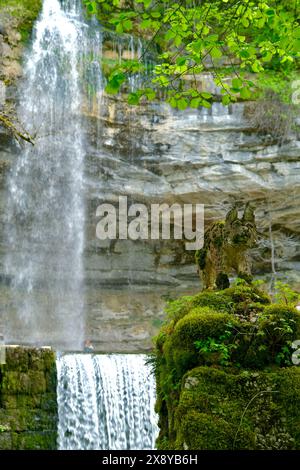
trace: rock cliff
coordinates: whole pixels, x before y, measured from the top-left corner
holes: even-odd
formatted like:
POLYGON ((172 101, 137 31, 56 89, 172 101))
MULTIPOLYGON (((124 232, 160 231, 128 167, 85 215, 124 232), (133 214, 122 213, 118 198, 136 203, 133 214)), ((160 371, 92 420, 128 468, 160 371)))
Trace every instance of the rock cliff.
MULTIPOLYGON (((136 350, 150 347, 155 324, 160 317, 165 298, 176 297, 179 292, 194 292, 200 288, 192 251, 186 251, 182 241, 155 240, 143 241, 120 240, 102 242, 96 238, 96 207, 103 202, 111 202, 117 205, 119 195, 128 195, 128 202, 142 202, 149 207, 153 203, 196 203, 205 204, 206 225, 223 217, 233 202, 253 201, 256 208, 257 225, 262 235, 259 246, 253 253, 255 275, 271 278, 272 273, 271 254, 273 250, 273 270, 299 287, 300 250, 299 246, 300 222, 299 211, 300 189, 300 141, 296 131, 281 145, 274 135, 260 134, 249 117, 250 103, 238 103, 227 108, 215 102, 211 110, 204 109, 179 111, 173 110, 167 105, 155 103, 130 107, 122 96, 103 96, 100 107, 87 105, 81 112, 87 125, 85 171, 86 229, 85 260, 86 296, 89 313, 89 335, 102 350, 136 350)), ((20 63, 24 43, 40 5, 40 1, 27 0, 21 3, 24 14, 20 15, 20 1, 0 2, 0 85, 8 103, 17 101, 17 82, 22 70, 20 63)), ((6 198, 5 189, 6 173, 20 148, 0 126, 0 225, 4 226, 6 198)), ((0 277, 2 281, 1 296, 4 305, 9 308, 6 285, 11 281, 5 276, 4 263, 6 247, 1 229, 0 248, 0 277)), ((206 87, 210 87, 209 77, 202 77, 206 87)))

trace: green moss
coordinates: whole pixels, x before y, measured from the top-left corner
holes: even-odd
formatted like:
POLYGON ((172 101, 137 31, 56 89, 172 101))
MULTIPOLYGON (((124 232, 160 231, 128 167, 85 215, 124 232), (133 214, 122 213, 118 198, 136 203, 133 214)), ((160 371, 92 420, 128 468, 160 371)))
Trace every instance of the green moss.
POLYGON ((245 285, 235 285, 223 291, 226 295, 230 297, 234 303, 247 302, 249 303, 254 302, 259 302, 262 304, 270 304, 270 298, 268 294, 261 290, 256 287, 245 285))
POLYGON ((284 369, 274 372, 252 372, 247 370, 237 373, 231 373, 206 367, 200 367, 191 371, 184 377, 182 393, 175 414, 175 422, 176 436, 173 442, 173 448, 224 450, 243 449, 300 449, 299 433, 300 427, 300 382, 300 370, 296 368, 284 369), (288 402, 292 402, 292 409, 289 408, 288 402), (288 387, 289 391, 287 395, 284 387, 288 387))
POLYGON ((165 312, 166 310, 167 317, 175 323, 181 318, 189 312, 194 305, 194 297, 190 296, 184 296, 179 299, 172 301, 169 302, 167 306, 165 312))
POLYGON ((20 393, 27 394, 37 394, 42 393, 46 391, 46 382, 44 374, 42 371, 29 370, 27 373, 14 371, 7 371, 4 375, 2 382, 2 392, 5 393, 16 394, 20 393))
MULTIPOLYGON (((199 449, 204 450, 217 450, 232 449, 232 435, 234 434, 234 430, 233 426, 221 417, 212 416, 204 413, 200 413, 194 410, 188 410, 184 416, 179 427, 180 431, 175 444, 177 449, 184 448, 191 450, 195 450, 199 449)), ((253 432, 243 429, 242 436, 239 436, 240 449, 250 449, 254 447, 255 436, 253 432)))
POLYGON ((231 313, 233 310, 233 301, 231 295, 224 291, 214 291, 216 292, 208 291, 204 291, 199 294, 195 295, 193 299, 193 305, 203 307, 209 307, 214 309, 220 312, 226 312, 231 313))
POLYGON ((204 248, 201 249, 196 251, 195 255, 195 259, 196 263, 202 271, 204 269, 206 264, 206 260, 207 250, 204 248))
POLYGON ((16 450, 52 450, 56 448, 56 442, 57 436, 55 432, 50 431, 40 433, 42 432, 36 433, 38 432, 24 433, 12 433, 12 448, 16 450))
POLYGON ((11 348, 6 349, 6 363, 4 367, 3 365, 3 370, 15 371, 22 372, 27 372, 28 370, 29 363, 28 362, 28 352, 26 349, 19 347, 15 347, 11 348))
POLYGON ((270 304, 270 297, 264 292, 256 287, 244 285, 238 285, 219 291, 204 291, 194 296, 185 296, 169 303, 166 309, 167 316, 172 322, 173 326, 182 318, 191 311, 194 307, 208 307, 220 312, 234 313, 241 314, 246 313, 248 316, 252 313, 258 312, 262 310, 264 305, 270 304))
POLYGON ((7 363, 1 366, 0 381, 0 436, 3 430, 3 435, 0 439, 0 449, 56 449, 57 413, 56 386, 56 365, 53 351, 45 349, 18 348, 7 348, 7 363))
POLYGON ((291 359, 292 353, 291 344, 300 334, 300 313, 291 305, 271 304, 269 296, 254 286, 240 284, 218 292, 205 291, 195 296, 182 298, 169 305, 168 310, 169 323, 165 324, 158 336, 155 355, 151 358, 155 366, 158 397, 156 407, 160 417, 160 433, 157 444, 160 449, 300 449, 300 370, 292 366, 291 359))
POLYGON ((187 315, 177 323, 174 332, 174 343, 178 343, 185 346, 192 344, 198 339, 204 338, 208 336, 211 337, 217 337, 221 335, 232 318, 231 318, 230 314, 222 313, 218 313, 214 311, 205 309, 204 311, 200 308, 195 311, 187 315))
POLYGON ((55 429, 56 421, 56 416, 45 411, 41 411, 40 409, 36 409, 22 408, 20 407, 16 409, 6 410, 0 410, 0 416, 1 424, 8 427, 11 431, 16 432, 39 431, 47 430, 51 430, 55 429))
POLYGON ((12 441, 11 434, 8 432, 2 432, 4 433, 0 433, 0 449, 3 450, 11 450, 12 446, 12 441))

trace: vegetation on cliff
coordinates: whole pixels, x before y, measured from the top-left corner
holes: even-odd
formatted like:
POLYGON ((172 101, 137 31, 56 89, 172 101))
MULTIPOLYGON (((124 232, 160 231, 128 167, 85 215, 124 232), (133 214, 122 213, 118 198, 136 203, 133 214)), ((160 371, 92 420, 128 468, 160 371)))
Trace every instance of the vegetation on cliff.
POLYGON ((155 351, 151 361, 154 367, 157 380, 157 400, 156 407, 160 420, 160 433, 157 443, 159 449, 300 449, 300 370, 292 363, 293 341, 300 338, 300 315, 292 303, 273 303, 267 294, 254 285, 248 285, 241 279, 236 285, 221 291, 204 291, 194 296, 184 297, 170 303, 167 309, 167 320, 155 341, 155 351))
POLYGON ((296 68, 299 60, 299 9, 298 0, 239 1, 233 0, 198 1, 186 0, 178 2, 143 0, 116 0, 112 2, 104 0, 84 0, 89 14, 96 14, 105 27, 119 34, 130 33, 145 38, 146 44, 145 49, 139 60, 129 60, 117 65, 110 75, 107 90, 112 93, 117 93, 130 74, 143 70, 143 60, 151 50, 155 55, 154 76, 148 87, 129 94, 129 103, 137 104, 141 98, 152 99, 164 88, 168 103, 182 110, 188 107, 210 107, 214 92, 202 88, 199 73, 208 72, 212 74, 215 84, 221 90, 222 102, 226 105, 239 99, 246 100, 251 99, 254 89, 254 76, 270 69, 287 73, 296 68))

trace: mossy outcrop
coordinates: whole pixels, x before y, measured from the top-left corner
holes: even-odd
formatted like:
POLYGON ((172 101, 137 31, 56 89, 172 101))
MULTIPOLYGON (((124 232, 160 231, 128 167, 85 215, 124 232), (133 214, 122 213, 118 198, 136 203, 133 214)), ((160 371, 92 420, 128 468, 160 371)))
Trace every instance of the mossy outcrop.
POLYGON ((159 449, 296 449, 300 449, 300 369, 292 364, 292 342, 300 337, 300 314, 292 305, 272 304, 268 296, 256 287, 243 284, 220 291, 206 291, 194 296, 181 298, 171 303, 167 310, 169 318, 157 337, 155 353, 152 359, 157 379, 157 400, 156 407, 160 420, 160 433, 157 443, 159 449))
POLYGON ((57 436, 57 411, 56 388, 56 372, 55 353, 49 349, 36 349, 16 347, 7 347, 6 352, 6 364, 0 365, 0 449, 26 450, 33 449, 55 449, 57 436))

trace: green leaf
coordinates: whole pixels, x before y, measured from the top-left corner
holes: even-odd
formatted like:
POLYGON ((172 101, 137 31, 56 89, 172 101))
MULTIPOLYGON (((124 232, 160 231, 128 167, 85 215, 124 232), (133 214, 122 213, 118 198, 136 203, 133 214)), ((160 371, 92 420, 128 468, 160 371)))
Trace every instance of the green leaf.
POLYGON ((145 8, 148 8, 151 4, 152 0, 136 0, 137 3, 143 3, 145 8))
POLYGON ((129 19, 125 19, 127 20, 123 21, 123 29, 126 31, 131 31, 133 26, 133 24, 131 20, 129 19))
POLYGON ((184 98, 180 98, 177 103, 177 106, 179 110, 185 110, 188 106, 188 101, 184 98))
POLYGON ((249 52, 245 49, 241 50, 239 54, 241 58, 245 58, 246 59, 250 57, 250 56, 249 52))
POLYGON ((266 10, 266 15, 270 16, 274 16, 275 15, 275 11, 273 9, 270 9, 266 10))
POLYGON ((187 60, 186 57, 178 57, 176 61, 176 64, 179 66, 185 65, 187 60))
POLYGON ((118 23, 116 27, 116 31, 117 33, 122 34, 123 32, 123 27, 121 23, 118 23))
POLYGON ((117 88, 113 86, 112 86, 109 82, 105 88, 105 92, 109 94, 117 94, 119 91, 119 87, 117 88))
POLYGON ((180 46, 182 42, 182 40, 181 36, 177 35, 174 40, 174 43, 176 47, 180 46))
POLYGON ((148 88, 144 90, 144 92, 148 100, 154 100, 156 96, 156 92, 152 89, 150 88, 148 88))
POLYGON ((264 27, 265 23, 265 18, 263 17, 264 18, 260 18, 256 23, 257 27, 261 29, 264 27))
POLYGON ((253 63, 251 67, 253 71, 253 72, 258 73, 261 71, 260 65, 258 61, 257 61, 253 63))
POLYGON ((238 78, 234 78, 232 81, 232 86, 234 89, 238 89, 243 86, 243 84, 242 80, 238 78))
POLYGON ((206 99, 210 99, 212 98, 212 94, 207 92, 201 92, 201 96, 205 99, 208 100, 206 99))
POLYGON ((153 11, 152 13, 151 11, 151 16, 154 18, 159 18, 161 17, 161 13, 158 11, 153 11))
POLYGON ((97 2, 93 1, 89 3, 88 6, 88 10, 90 14, 95 14, 97 12, 97 8, 96 3, 97 2))
POLYGON ((176 33, 172 30, 170 28, 170 31, 169 29, 165 35, 165 40, 168 41, 172 39, 176 36, 176 33))
POLYGON ((193 98, 190 103, 190 107, 193 108, 198 108, 200 107, 201 99, 199 98, 193 98))
POLYGON ((211 103, 205 100, 202 100, 201 103, 201 105, 205 107, 206 108, 211 108, 211 103))
POLYGON ((241 98, 246 100, 251 98, 251 92, 248 87, 243 87, 240 92, 240 94, 241 98))
POLYGON ((199 53, 202 49, 203 45, 203 41, 200 39, 198 40, 193 42, 189 45, 191 50, 192 50, 197 53, 199 53))
POLYGON ((177 100, 173 97, 172 97, 168 99, 169 104, 174 108, 178 107, 177 106, 177 100))
POLYGON ((227 105, 231 103, 231 99, 229 95, 224 95, 222 98, 222 104, 226 106, 227 105))
POLYGON ((150 28, 152 24, 152 21, 149 19, 145 19, 141 22, 140 27, 143 29, 150 28))
POLYGON ((130 93, 128 96, 128 104, 132 105, 136 105, 139 104, 140 96, 136 93, 130 93))
POLYGON ((212 35, 207 36, 206 40, 207 38, 207 42, 208 41, 211 43, 215 43, 217 42, 219 38, 218 34, 210 34, 212 35))
POLYGON ((124 73, 122 73, 114 72, 111 76, 107 85, 105 89, 106 92, 110 94, 116 94, 118 93, 123 82, 125 81, 126 77, 124 73))
POLYGON ((216 58, 220 58, 222 57, 222 53, 220 49, 216 47, 213 47, 210 52, 211 57, 216 58))

